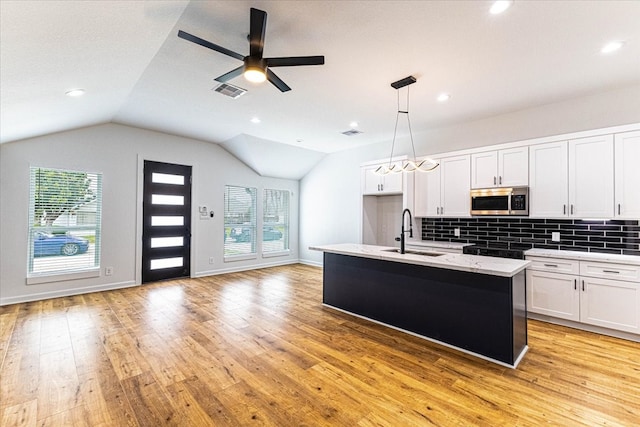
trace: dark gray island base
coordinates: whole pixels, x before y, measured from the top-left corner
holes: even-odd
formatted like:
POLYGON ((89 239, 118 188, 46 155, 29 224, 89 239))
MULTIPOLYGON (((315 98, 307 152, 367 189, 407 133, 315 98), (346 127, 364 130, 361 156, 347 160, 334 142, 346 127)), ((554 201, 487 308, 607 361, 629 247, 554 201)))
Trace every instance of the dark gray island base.
POLYGON ((506 277, 411 264, 324 252, 323 303, 328 306, 432 340, 514 369, 527 351, 527 336, 525 290, 525 273, 521 271, 511 277, 506 277))

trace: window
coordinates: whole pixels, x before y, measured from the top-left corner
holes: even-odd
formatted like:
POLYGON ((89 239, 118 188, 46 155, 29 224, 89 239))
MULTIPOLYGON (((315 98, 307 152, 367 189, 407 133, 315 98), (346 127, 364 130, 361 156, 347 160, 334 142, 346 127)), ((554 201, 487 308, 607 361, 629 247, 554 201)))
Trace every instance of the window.
POLYGON ((289 191, 283 190, 265 189, 263 200, 263 253, 273 253, 289 251, 289 191))
POLYGON ((224 246, 224 258, 253 255, 254 257, 256 253, 256 202, 257 192, 256 188, 250 188, 234 186, 225 186, 224 203, 224 231, 225 235, 224 246))
POLYGON ((30 187, 28 276, 33 277, 100 270, 100 228, 101 222, 102 174, 32 167, 30 171, 30 187))

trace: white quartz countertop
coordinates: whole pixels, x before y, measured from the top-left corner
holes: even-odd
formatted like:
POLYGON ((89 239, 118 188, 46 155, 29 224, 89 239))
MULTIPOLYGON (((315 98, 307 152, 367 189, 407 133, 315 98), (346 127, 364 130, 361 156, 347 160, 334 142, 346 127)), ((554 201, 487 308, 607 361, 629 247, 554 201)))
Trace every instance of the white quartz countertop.
MULTIPOLYGON (((310 246, 308 249, 338 254, 356 256, 360 257, 440 268, 506 277, 511 277, 523 270, 529 265, 530 261, 451 253, 443 253, 443 255, 434 257, 416 254, 389 252, 398 248, 380 246, 344 243, 339 244, 316 246, 310 246)), ((433 253, 438 251, 434 249, 424 251, 433 253)))
POLYGON ((553 258, 589 261, 598 261, 603 262, 636 265, 640 265, 640 256, 628 255, 607 254, 601 253, 574 251, 555 250, 545 249, 538 249, 534 248, 526 251, 525 256, 531 256, 553 258))

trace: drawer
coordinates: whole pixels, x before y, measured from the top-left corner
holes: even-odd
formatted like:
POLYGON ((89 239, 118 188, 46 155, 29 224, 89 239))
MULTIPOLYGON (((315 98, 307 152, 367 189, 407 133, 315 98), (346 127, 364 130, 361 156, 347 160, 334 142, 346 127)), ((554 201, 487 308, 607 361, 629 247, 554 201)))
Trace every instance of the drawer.
POLYGON ((620 264, 585 261, 580 261, 580 275, 587 277, 603 278, 636 282, 640 282, 640 266, 620 264))
POLYGON ((541 257, 527 256, 526 260, 533 262, 527 269, 560 273, 567 274, 572 274, 576 275, 580 274, 580 262, 576 260, 572 260, 553 258, 541 257))

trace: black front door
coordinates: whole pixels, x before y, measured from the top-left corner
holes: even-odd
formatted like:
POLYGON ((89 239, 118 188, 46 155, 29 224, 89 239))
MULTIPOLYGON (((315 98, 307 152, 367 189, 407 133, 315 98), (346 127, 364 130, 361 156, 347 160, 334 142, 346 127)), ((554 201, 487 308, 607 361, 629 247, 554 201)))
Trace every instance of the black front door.
POLYGON ((144 161, 143 211, 142 278, 143 283, 160 280, 190 276, 191 206, 191 166, 187 166, 149 161, 144 161))

